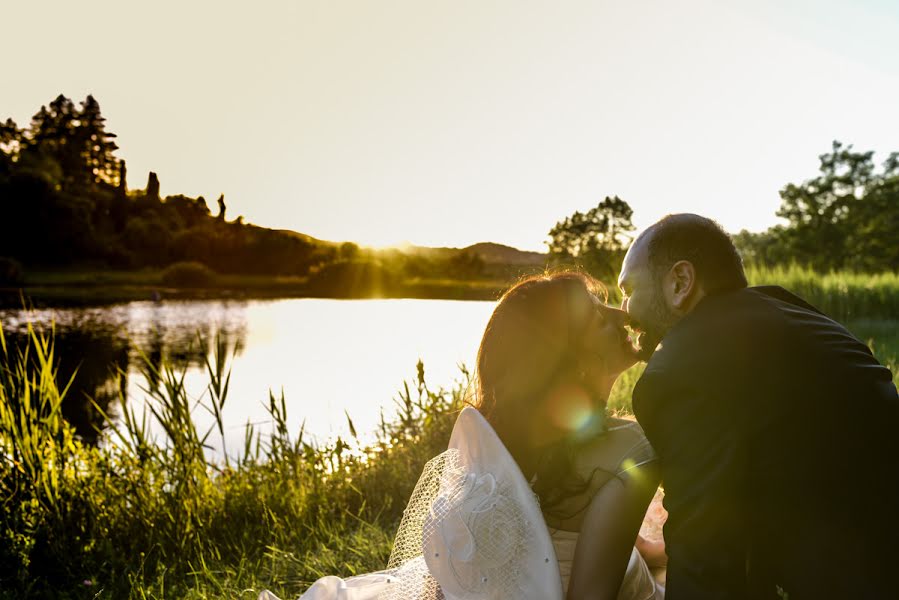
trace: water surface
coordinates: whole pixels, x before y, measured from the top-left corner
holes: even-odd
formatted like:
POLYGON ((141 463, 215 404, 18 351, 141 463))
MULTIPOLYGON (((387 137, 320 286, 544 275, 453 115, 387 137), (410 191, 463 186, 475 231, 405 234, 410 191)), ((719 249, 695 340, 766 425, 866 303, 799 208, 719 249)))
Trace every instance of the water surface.
MULTIPOLYGON (((230 455, 242 445, 246 423, 252 423, 265 432, 271 427, 265 406, 271 391, 286 398, 291 434, 295 434, 305 420, 305 432, 320 441, 348 433, 347 412, 361 437, 370 439, 383 413, 388 419, 394 414, 396 397, 404 380, 414 380, 418 358, 423 359, 429 387, 448 386, 461 377, 460 362, 473 368, 478 342, 495 303, 439 300, 363 300, 287 299, 270 301, 193 301, 135 302, 103 307, 0 311, 0 321, 9 338, 21 339, 28 320, 43 328, 55 327, 61 378, 67 379, 77 367, 74 383, 64 410, 85 437, 92 438, 93 425, 103 425, 97 414, 88 410, 88 397, 96 399, 114 417, 121 414, 118 396, 122 394, 132 406, 142 407, 149 382, 140 372, 144 359, 158 365, 163 356, 187 366, 185 385, 191 397, 202 397, 207 381, 203 359, 210 351, 210 342, 218 334, 234 354, 230 389, 224 411, 226 445, 230 455), (117 369, 126 375, 118 380, 113 375, 117 369)), ((212 418, 199 408, 194 419, 205 427, 212 418)), ((213 435, 211 444, 220 452, 222 443, 213 435)))

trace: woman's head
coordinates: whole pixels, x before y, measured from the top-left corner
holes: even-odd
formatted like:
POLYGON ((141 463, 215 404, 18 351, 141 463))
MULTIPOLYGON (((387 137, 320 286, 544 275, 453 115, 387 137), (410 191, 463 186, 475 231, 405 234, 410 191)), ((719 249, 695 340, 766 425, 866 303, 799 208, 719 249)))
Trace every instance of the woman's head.
POLYGON ((625 331, 626 313, 604 304, 605 290, 599 282, 587 275, 574 271, 528 277, 515 285, 503 295, 490 318, 479 349, 477 367, 477 406, 513 453, 523 445, 543 445, 572 434, 601 418, 610 387, 616 377, 635 362, 635 354, 625 331))

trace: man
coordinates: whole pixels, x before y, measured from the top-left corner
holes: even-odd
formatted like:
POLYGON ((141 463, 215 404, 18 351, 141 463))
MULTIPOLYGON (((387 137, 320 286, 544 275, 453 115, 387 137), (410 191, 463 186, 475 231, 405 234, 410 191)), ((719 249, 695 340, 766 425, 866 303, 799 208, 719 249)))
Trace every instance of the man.
POLYGON ((727 234, 713 221, 696 215, 682 214, 667 216, 638 236, 624 259, 619 284, 643 354, 648 363, 633 393, 635 415, 660 457, 668 518, 664 531, 669 559, 666 590, 667 600, 763 598, 888 598, 899 593, 892 578, 899 561, 899 488, 899 399, 890 372, 876 361, 868 348, 841 326, 798 297, 779 287, 748 287, 740 258, 727 234))

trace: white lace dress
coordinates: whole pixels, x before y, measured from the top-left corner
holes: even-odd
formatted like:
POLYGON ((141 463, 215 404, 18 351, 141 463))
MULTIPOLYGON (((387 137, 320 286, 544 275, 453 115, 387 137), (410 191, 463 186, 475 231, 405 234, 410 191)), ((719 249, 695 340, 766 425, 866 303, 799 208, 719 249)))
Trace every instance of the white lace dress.
MULTIPOLYGON (((429 461, 406 508, 387 570, 344 579, 332 576, 320 579, 301 596, 300 600, 545 600, 563 600, 567 586, 578 534, 548 529, 534 494, 517 465, 485 419, 473 408, 464 408, 455 425, 448 451, 429 461)), ((632 555, 619 599, 642 600, 662 597, 649 595, 644 573, 653 581, 645 564, 636 552, 632 555)), ((622 457, 614 466, 624 470, 633 464, 626 459, 643 460, 635 448, 623 448, 619 445, 635 438, 632 424, 620 429, 616 423, 606 436, 615 448, 603 452, 603 460, 617 454, 622 457)), ((258 600, 278 600, 270 591, 261 592, 258 600)))

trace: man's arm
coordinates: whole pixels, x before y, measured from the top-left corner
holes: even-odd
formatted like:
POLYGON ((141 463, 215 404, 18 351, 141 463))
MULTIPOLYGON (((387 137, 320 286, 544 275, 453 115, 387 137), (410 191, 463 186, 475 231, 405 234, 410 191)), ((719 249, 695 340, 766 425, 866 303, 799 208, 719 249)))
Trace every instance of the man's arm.
POLYGON ((679 380, 648 369, 634 391, 634 408, 648 438, 660 456, 666 508, 670 514, 664 532, 669 560, 667 575, 666 596, 668 600, 741 598, 745 596, 748 535, 746 524, 747 493, 745 483, 748 467, 742 417, 733 398, 723 386, 717 385, 714 374, 708 374, 703 381, 679 380))

